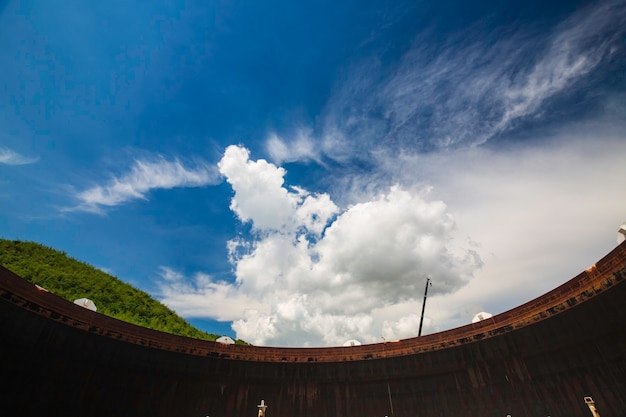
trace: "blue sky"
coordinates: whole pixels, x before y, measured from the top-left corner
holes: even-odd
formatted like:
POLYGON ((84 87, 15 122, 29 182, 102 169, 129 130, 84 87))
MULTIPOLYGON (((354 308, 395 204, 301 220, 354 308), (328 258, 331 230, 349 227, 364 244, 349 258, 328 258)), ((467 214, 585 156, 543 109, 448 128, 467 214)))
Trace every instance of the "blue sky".
POLYGON ((64 1, 62 7, 49 1, 0 1, 0 237, 40 242, 106 271, 153 295, 205 331, 238 337, 258 345, 301 346, 339 345, 352 338, 365 343, 416 336, 426 276, 432 277, 423 334, 467 324, 477 312, 500 313, 546 292, 589 266, 616 245, 615 232, 626 219, 626 5, 619 1, 343 2, 137 1, 64 1))

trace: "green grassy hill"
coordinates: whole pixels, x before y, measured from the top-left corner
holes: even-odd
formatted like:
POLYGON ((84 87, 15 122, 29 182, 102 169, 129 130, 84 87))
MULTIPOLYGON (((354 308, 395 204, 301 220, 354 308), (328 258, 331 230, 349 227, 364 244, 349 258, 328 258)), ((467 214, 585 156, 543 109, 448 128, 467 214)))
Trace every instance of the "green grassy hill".
POLYGON ((195 328, 167 307, 144 292, 92 266, 69 257, 64 253, 37 243, 0 239, 0 264, 25 279, 44 288, 53 293, 70 301, 85 297, 92 300, 96 304, 98 312, 117 319, 145 327, 173 334, 206 340, 215 341, 220 335, 210 334, 195 328))

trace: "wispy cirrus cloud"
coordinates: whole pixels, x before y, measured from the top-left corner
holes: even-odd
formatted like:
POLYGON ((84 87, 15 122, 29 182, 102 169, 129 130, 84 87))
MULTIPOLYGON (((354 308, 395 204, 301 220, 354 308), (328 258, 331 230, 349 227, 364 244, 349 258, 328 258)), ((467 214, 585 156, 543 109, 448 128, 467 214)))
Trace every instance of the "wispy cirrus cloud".
POLYGON ((300 129, 296 134, 294 139, 288 142, 274 133, 270 134, 266 141, 266 147, 269 154, 274 162, 278 163, 308 160, 312 160, 320 162, 321 156, 321 150, 317 145, 310 129, 300 129))
POLYGON ((248 294, 238 291, 236 286, 231 283, 216 280, 210 275, 198 272, 190 279, 169 267, 161 266, 159 272, 160 280, 158 284, 163 302, 178 313, 187 317, 210 317, 219 321, 230 321, 235 320, 243 316, 245 311, 249 309, 261 310, 265 308, 255 294, 248 294))
POLYGON ((547 100, 558 95, 588 74, 619 47, 620 22, 624 15, 624 8, 615 6, 592 9, 590 13, 578 13, 559 25, 548 39, 539 39, 535 36, 521 33, 499 40, 493 44, 473 43, 460 47, 450 45, 440 52, 434 61, 428 61, 426 48, 417 48, 406 56, 397 75, 390 80, 382 94, 382 99, 390 110, 391 131, 400 135, 417 131, 413 128, 424 127, 437 147, 447 147, 462 143, 477 144, 484 143, 496 135, 513 127, 515 121, 536 113, 547 100), (592 41, 599 37, 603 39, 600 44, 592 41), (606 31, 612 36, 603 36, 606 31))
POLYGON ((22 165, 31 164, 37 162, 40 158, 30 157, 24 156, 10 149, 4 147, 0 147, 0 164, 11 165, 22 165))
POLYGON ((336 159, 344 159, 347 150, 359 149, 369 154, 388 150, 411 149, 413 153, 482 144, 497 136, 514 130, 524 120, 550 117, 550 112, 545 111, 551 100, 565 96, 573 91, 584 94, 594 71, 624 51, 623 38, 626 32, 626 8, 622 1, 596 2, 556 25, 550 32, 535 33, 529 28, 493 32, 487 37, 472 36, 471 30, 452 37, 435 49, 427 33, 418 34, 412 48, 401 57, 392 70, 374 58, 353 66, 338 85, 328 102, 323 116, 321 142, 326 156, 336 159))
POLYGON ((104 207, 114 207, 132 200, 141 199, 147 199, 147 194, 153 189, 169 189, 179 187, 199 187, 218 182, 218 175, 215 169, 205 164, 201 164, 193 167, 187 167, 177 159, 168 160, 161 156, 149 160, 136 160, 127 173, 109 179, 105 185, 97 185, 80 192, 75 196, 80 202, 73 210, 101 213, 104 207))
POLYGON ((626 8, 622 2, 607 2, 585 10, 581 10, 557 27, 547 49, 541 56, 537 63, 519 77, 514 77, 502 94, 503 111, 498 122, 485 135, 482 140, 487 140, 495 134, 507 129, 514 120, 536 112, 544 101, 568 88, 572 83, 590 73, 603 62, 615 55, 623 47, 624 27, 626 20, 626 8))

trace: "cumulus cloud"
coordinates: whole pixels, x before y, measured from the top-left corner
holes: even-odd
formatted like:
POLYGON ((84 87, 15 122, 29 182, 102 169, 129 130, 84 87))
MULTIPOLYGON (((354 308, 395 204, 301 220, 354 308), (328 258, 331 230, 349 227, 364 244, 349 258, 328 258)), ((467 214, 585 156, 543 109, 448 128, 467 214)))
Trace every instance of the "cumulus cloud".
POLYGON ((296 188, 288 189, 283 187, 285 170, 264 160, 254 161, 249 161, 249 151, 242 147, 230 146, 226 150, 224 156, 218 165, 220 172, 232 186, 235 194, 230 207, 243 222, 251 221, 253 227, 257 230, 280 231, 291 232, 302 225, 312 232, 320 232, 325 225, 329 217, 335 213, 337 208, 330 200, 327 195, 314 196, 301 189, 296 188))
MULTIPOLYGON (((626 218, 624 209, 626 168, 620 159, 626 152, 623 130, 580 125, 538 141, 542 146, 527 144, 503 150, 471 148, 456 152, 421 155, 399 154, 378 161, 378 167, 398 183, 366 198, 359 193, 358 202, 339 210, 327 194, 313 194, 303 189, 284 186, 284 169, 261 160, 249 160, 249 152, 243 147, 229 147, 221 161, 222 172, 236 191, 232 201, 256 201, 256 192, 284 199, 285 210, 274 210, 246 203, 245 221, 254 224, 251 238, 238 237, 228 244, 237 281, 215 282, 201 275, 191 277, 192 284, 164 284, 167 303, 191 316, 230 319, 238 337, 258 345, 306 346, 339 345, 352 338, 369 343, 417 336, 426 275, 433 278, 422 332, 426 334, 470 323, 476 312, 500 313, 538 296, 576 275, 614 247, 616 229, 626 218), (433 187, 415 189, 416 178, 428 178, 433 187)), ((358 180, 367 183, 368 176, 358 180)))
POLYGON ((27 157, 22 155, 7 148, 0 147, 0 164, 11 165, 22 165, 31 164, 37 162, 40 158, 27 157))
POLYGON ((111 178, 105 185, 97 185, 80 192, 75 196, 81 203, 73 209, 96 212, 101 212, 103 207, 113 207, 135 199, 147 199, 146 195, 153 189, 169 189, 177 187, 201 187, 215 182, 217 177, 213 169, 205 165, 201 165, 193 168, 186 167, 178 160, 169 161, 162 157, 158 157, 153 160, 135 160, 134 165, 130 167, 130 171, 118 177, 111 178))
MULTIPOLYGON (((327 194, 312 194, 301 188, 288 189, 284 184, 284 169, 262 160, 252 161, 244 147, 230 146, 219 163, 220 170, 235 191, 231 207, 242 221, 251 222, 255 232, 242 251, 240 240, 230 245, 236 278, 236 283, 214 283, 207 281, 201 286, 221 295, 220 305, 238 305, 243 314, 232 323, 238 337, 259 345, 340 345, 351 337, 366 342, 376 342, 384 334, 391 339, 416 335, 417 328, 408 324, 415 321, 414 314, 421 302, 423 284, 427 275, 436 277, 437 285, 433 287, 433 294, 452 293, 467 283, 483 264, 477 252, 454 240, 455 223, 443 202, 430 200, 422 193, 395 186, 367 201, 339 210, 327 194), (253 298, 257 304, 248 303, 253 298)), ((207 293, 198 286, 191 287, 167 285, 167 304, 172 305, 207 293)))

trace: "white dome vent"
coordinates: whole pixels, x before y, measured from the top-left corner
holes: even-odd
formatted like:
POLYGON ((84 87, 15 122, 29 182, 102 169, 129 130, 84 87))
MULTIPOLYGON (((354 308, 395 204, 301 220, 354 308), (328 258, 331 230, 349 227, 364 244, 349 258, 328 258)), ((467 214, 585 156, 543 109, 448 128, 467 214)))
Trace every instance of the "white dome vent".
POLYGON ((87 298, 80 298, 75 300, 74 299, 74 304, 76 304, 93 311, 97 311, 97 307, 93 301, 87 298))
POLYGON ((476 323, 483 320, 493 317, 492 314, 491 314, 487 312, 480 312, 475 315, 472 320, 472 323, 476 323))
POLYGON ((229 345, 231 344, 235 344, 235 341, 231 338, 227 336, 222 336, 217 339, 216 338, 216 342, 229 345))

